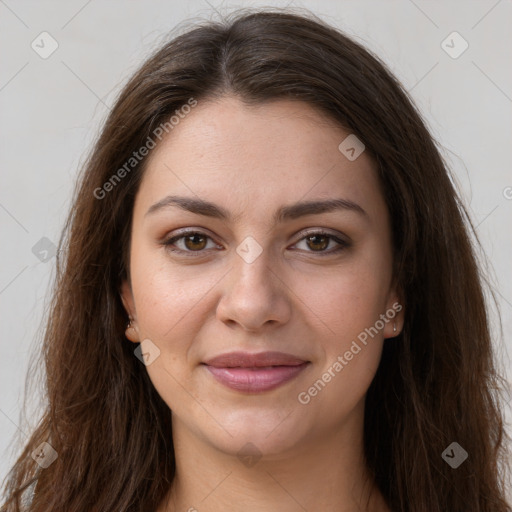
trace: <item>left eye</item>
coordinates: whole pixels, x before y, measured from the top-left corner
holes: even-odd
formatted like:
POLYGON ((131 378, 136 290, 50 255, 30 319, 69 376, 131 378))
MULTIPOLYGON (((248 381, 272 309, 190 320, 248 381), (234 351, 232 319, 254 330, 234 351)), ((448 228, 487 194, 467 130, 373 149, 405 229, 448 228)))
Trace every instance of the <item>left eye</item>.
MULTIPOLYGON (((210 237, 204 233, 196 231, 187 231, 182 233, 167 240, 163 243, 171 252, 194 253, 199 253, 208 248, 207 245, 208 241, 212 242, 214 247, 216 245, 210 237), (177 242, 182 242, 182 247, 178 246, 177 242)), ((313 250, 306 250, 306 252, 312 252, 319 253, 320 255, 336 253, 344 249, 349 246, 349 243, 329 233, 323 232, 311 232, 299 240, 298 244, 303 241, 308 248, 313 250), (333 250, 325 251, 331 245, 331 241, 338 245, 333 250)))
POLYGON ((314 232, 310 233, 300 240, 299 243, 304 241, 307 247, 314 249, 314 250, 306 252, 314 252, 321 253, 321 255, 328 254, 336 253, 346 248, 349 244, 345 241, 331 234, 323 232, 314 232), (331 241, 338 245, 333 250, 325 251, 328 246, 329 248, 331 241))

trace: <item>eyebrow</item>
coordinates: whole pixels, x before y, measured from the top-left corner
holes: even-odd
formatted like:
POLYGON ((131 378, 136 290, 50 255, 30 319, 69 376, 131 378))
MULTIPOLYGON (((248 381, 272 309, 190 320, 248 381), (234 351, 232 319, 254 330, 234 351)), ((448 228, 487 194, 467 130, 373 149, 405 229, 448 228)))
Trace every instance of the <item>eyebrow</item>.
MULTIPOLYGON (((342 210, 355 212, 368 219, 368 214, 361 206, 354 202, 347 199, 337 198, 332 199, 308 201, 299 202, 289 205, 282 206, 274 215, 272 220, 274 224, 281 223, 287 220, 293 220, 306 215, 319 214, 342 210)), ((205 200, 190 197, 169 195, 151 206, 146 213, 145 217, 169 207, 177 207, 193 213, 226 221, 232 220, 232 216, 228 210, 221 206, 205 200)), ((236 221, 239 217, 238 215, 234 220, 236 221)))

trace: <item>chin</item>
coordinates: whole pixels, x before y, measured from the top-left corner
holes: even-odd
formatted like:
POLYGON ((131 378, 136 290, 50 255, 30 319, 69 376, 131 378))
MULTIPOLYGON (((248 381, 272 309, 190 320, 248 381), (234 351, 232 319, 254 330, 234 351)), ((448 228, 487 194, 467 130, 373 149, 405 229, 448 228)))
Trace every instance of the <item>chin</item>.
POLYGON ((254 451, 260 455, 277 455, 300 445, 306 433, 307 426, 304 421, 298 423, 297 416, 292 413, 283 413, 283 409, 264 413, 260 410, 246 412, 238 411, 228 416, 217 415, 220 424, 227 430, 216 428, 216 435, 213 436, 206 434, 212 444, 218 449, 227 453, 240 456, 240 452, 249 452, 254 451))

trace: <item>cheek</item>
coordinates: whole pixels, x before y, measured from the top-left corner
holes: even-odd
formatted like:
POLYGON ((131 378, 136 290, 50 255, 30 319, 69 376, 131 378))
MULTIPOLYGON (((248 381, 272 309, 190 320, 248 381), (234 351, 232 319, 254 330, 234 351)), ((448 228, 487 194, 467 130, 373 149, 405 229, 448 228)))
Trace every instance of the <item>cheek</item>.
MULTIPOLYGON (((299 398, 301 404, 307 399, 313 405, 305 412, 320 415, 322 410, 332 411, 332 417, 328 420, 336 423, 348 414, 364 397, 374 377, 380 362, 383 344, 382 330, 374 331, 375 325, 384 311, 379 282, 371 273, 339 273, 335 278, 324 284, 323 293, 316 292, 308 303, 321 321, 317 330, 316 339, 321 353, 316 370, 302 389, 299 398)), ((312 317, 310 322, 314 322, 316 318, 312 317)))
POLYGON ((172 340, 179 340, 184 339, 183 332, 187 332, 189 338, 191 331, 197 330, 199 324, 198 319, 204 312, 205 304, 208 293, 219 279, 210 273, 199 272, 197 266, 181 267, 175 264, 171 264, 164 251, 141 251, 133 255, 132 268, 132 284, 138 320, 142 335, 154 340, 158 343, 168 344, 172 340))
POLYGON ((338 407, 338 401, 342 395, 348 406, 352 406, 360 400, 368 388, 377 370, 381 356, 383 344, 383 332, 380 317, 386 310, 389 271, 379 259, 366 254, 345 262, 338 270, 329 269, 329 277, 310 276, 307 282, 302 281, 296 288, 297 293, 314 314, 310 316, 310 323, 319 326, 316 338, 322 353, 322 360, 311 384, 324 375, 329 389, 323 392, 319 403, 326 401, 334 407, 338 407))
POLYGON ((132 268, 132 284, 141 339, 149 338, 159 348, 159 355, 146 369, 153 385, 158 393, 170 408, 177 413, 185 415, 189 407, 190 395, 183 389, 193 389, 189 367, 192 355, 193 342, 205 321, 207 312, 207 294, 216 281, 206 274, 199 279, 196 266, 195 275, 191 266, 187 270, 171 264, 163 257, 141 251, 133 257, 132 268))
POLYGON ((339 269, 331 269, 323 275, 309 275, 307 279, 297 279, 292 288, 302 303, 306 306, 312 321, 317 317, 316 325, 320 319, 326 335, 337 344, 342 344, 355 337, 366 328, 374 325, 380 314, 384 313, 386 305, 387 285, 387 273, 378 267, 364 264, 360 261, 340 265, 339 269))

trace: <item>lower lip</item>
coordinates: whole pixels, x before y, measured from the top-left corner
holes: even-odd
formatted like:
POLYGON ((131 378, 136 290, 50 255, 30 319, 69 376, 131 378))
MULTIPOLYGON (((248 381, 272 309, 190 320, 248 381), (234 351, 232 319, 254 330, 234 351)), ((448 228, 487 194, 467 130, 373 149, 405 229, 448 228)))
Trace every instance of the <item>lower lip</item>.
POLYGON ((230 388, 238 391, 255 392, 259 392, 268 391, 276 388, 291 380, 304 370, 309 363, 305 362, 295 366, 278 366, 252 369, 248 368, 219 368, 206 365, 207 368, 218 381, 230 388))

